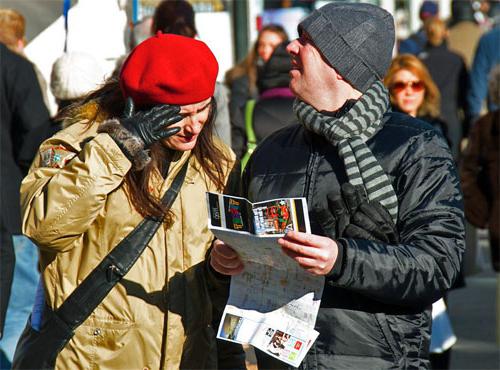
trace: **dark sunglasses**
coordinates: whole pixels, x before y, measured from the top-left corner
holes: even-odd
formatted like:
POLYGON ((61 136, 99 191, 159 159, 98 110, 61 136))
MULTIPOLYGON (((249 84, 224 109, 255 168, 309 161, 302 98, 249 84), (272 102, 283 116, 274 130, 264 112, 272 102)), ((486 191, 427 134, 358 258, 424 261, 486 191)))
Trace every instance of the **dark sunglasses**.
POLYGON ((399 93, 406 89, 408 87, 410 87, 413 92, 421 92, 425 87, 424 83, 421 81, 408 81, 406 82, 400 81, 398 82, 394 82, 394 83, 390 85, 390 89, 392 92, 399 93))

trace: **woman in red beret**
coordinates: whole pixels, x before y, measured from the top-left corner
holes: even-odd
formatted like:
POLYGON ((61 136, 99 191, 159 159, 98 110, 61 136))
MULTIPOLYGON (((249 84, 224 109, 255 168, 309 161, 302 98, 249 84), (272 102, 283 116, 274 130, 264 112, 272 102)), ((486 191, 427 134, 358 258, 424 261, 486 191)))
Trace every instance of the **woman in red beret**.
MULTIPOLYGON (((206 191, 222 192, 234 163, 234 154, 213 136, 213 122, 216 110, 213 94, 218 68, 214 55, 203 42, 182 36, 159 34, 138 45, 129 55, 122 68, 119 81, 111 81, 62 114, 66 128, 42 144, 37 158, 22 185, 23 232, 40 247, 43 294, 46 306, 34 311, 15 354, 20 360, 29 348, 28 343, 53 323, 54 312, 108 254, 118 244, 145 218, 156 218, 164 221, 131 268, 75 331, 73 336, 55 358, 55 368, 144 369, 217 368, 217 344, 213 327, 226 293, 227 281, 221 280, 210 269, 205 258, 214 238, 207 226, 206 191), (176 177, 182 180, 180 191, 169 209, 160 200, 176 177)), ((237 347, 229 368, 244 368, 244 357, 237 347)), ((113 265, 106 270, 111 281, 117 268, 113 265)))

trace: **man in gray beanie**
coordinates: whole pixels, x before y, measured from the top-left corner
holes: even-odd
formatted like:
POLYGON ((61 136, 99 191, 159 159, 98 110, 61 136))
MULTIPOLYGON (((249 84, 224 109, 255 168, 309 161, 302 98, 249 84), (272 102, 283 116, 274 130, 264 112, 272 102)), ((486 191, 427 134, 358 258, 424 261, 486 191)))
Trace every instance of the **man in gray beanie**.
MULTIPOLYGON (((315 329, 320 333, 301 365, 303 369, 418 369, 429 367, 428 357, 431 322, 431 305, 452 286, 459 272, 464 246, 464 230, 462 197, 454 161, 442 136, 426 124, 407 115, 391 112, 388 92, 381 81, 390 63, 394 40, 394 24, 392 16, 381 8, 366 3, 328 3, 312 13, 298 25, 299 39, 292 41, 287 48, 292 60, 290 87, 296 97, 294 109, 300 124, 288 126, 265 139, 253 154, 246 167, 242 180, 241 195, 253 202, 284 197, 306 197, 310 212, 312 234, 290 231, 278 241, 285 255, 293 259, 309 273, 326 277, 315 329)), ((245 267, 230 245, 217 239, 211 253, 211 267, 224 275, 239 275, 245 267)), ((259 351, 258 358, 260 368, 283 368, 285 364, 259 351)))

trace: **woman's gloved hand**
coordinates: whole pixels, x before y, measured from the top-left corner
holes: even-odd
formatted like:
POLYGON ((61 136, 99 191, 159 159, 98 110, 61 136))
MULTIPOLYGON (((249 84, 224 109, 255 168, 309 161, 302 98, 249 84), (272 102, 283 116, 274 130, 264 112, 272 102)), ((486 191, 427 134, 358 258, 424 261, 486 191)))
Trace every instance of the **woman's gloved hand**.
POLYGON ((138 137, 143 141, 146 148, 157 141, 165 139, 181 131, 179 127, 171 128, 168 127, 184 118, 180 113, 180 106, 174 105, 158 105, 148 110, 135 113, 134 108, 133 100, 129 97, 126 102, 124 113, 124 117, 119 122, 133 135, 138 137))
POLYGON ((171 125, 183 119, 183 117, 180 113, 180 107, 172 105, 158 105, 148 110, 135 112, 132 98, 127 98, 123 117, 119 119, 111 119, 102 123, 99 127, 98 133, 108 133, 132 163, 132 168, 136 171, 141 170, 148 164, 151 159, 147 151, 150 146, 156 142, 174 135, 180 131, 179 127, 170 128, 171 125))

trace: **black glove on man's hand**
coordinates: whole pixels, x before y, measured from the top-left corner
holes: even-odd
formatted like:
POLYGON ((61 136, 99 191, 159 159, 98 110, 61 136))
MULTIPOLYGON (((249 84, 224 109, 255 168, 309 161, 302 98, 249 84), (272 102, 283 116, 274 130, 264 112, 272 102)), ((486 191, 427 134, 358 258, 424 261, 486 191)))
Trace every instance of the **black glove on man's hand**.
POLYGON ((328 192, 325 206, 320 208, 313 208, 311 211, 312 216, 320 225, 325 235, 333 239, 337 239, 342 234, 342 230, 346 227, 349 222, 349 215, 340 197, 336 196, 328 192))
POLYGON ((324 208, 314 209, 312 212, 325 233, 328 236, 335 239, 344 236, 345 230, 350 223, 350 217, 356 210, 361 202, 365 201, 366 197, 362 188, 356 187, 349 183, 344 183, 341 188, 341 196, 336 195, 332 192, 327 194, 327 202, 328 208, 324 208))
POLYGON ((345 228, 345 237, 381 241, 390 244, 399 244, 399 238, 397 229, 388 211, 378 202, 362 202, 359 206, 355 213, 351 216, 351 223, 345 228))
POLYGON ((120 119, 120 123, 133 135, 137 136, 143 141, 146 148, 157 141, 164 139, 176 134, 180 131, 180 127, 171 128, 167 127, 183 119, 183 115, 179 114, 180 110, 180 106, 174 105, 158 105, 146 111, 141 111, 134 114, 134 107, 133 100, 129 97, 126 102, 124 113, 124 118, 120 119))
POLYGON ((397 244, 399 239, 397 230, 388 211, 380 203, 369 201, 363 188, 359 186, 355 186, 349 183, 344 183, 341 187, 341 196, 331 194, 330 192, 327 196, 328 209, 323 208, 313 210, 312 212, 327 236, 335 239, 340 237, 380 241, 391 244, 397 244))

